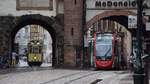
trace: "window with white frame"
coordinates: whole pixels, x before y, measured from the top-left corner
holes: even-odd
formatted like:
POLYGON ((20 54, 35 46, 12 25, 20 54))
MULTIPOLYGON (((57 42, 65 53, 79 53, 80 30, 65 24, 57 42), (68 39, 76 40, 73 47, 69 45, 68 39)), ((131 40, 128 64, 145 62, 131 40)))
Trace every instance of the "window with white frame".
POLYGON ((53 0, 16 0, 16 9, 19 10, 53 10, 53 0))

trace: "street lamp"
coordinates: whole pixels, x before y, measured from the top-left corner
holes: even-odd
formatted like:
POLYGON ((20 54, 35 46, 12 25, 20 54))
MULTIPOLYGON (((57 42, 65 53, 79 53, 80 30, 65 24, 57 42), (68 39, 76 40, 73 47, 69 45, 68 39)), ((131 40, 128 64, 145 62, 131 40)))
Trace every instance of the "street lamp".
POLYGON ((143 1, 141 0, 137 0, 137 26, 136 35, 137 41, 136 48, 137 46, 136 58, 136 62, 135 63, 136 67, 134 67, 134 75, 133 76, 134 80, 134 84, 144 84, 144 77, 142 65, 142 59, 141 61, 142 51, 142 35, 143 27, 142 29, 143 25, 143 21, 142 18, 143 20, 142 16, 143 6, 143 1))

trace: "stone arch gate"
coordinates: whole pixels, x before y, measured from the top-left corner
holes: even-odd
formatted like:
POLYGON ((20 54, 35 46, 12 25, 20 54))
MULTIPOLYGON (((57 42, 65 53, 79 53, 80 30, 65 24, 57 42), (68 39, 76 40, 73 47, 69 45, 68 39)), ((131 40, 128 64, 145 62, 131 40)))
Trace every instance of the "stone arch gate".
MULTIPOLYGON (((134 35, 136 30, 134 29, 128 29, 128 17, 130 15, 135 15, 136 17, 137 14, 135 12, 127 10, 112 10, 110 11, 105 11, 101 13, 96 15, 90 20, 86 23, 86 29, 87 31, 89 27, 90 27, 96 22, 101 19, 109 19, 117 22, 126 27, 129 31, 134 32, 134 35), (117 19, 120 18, 122 19, 117 19), (127 24, 125 24, 126 22, 127 24)), ((143 18, 143 22, 144 26, 143 24, 144 27, 147 20, 146 18, 143 18)), ((145 32, 145 29, 143 26, 144 30, 145 32)))
POLYGON ((110 11, 106 11, 95 16, 90 20, 88 21, 86 25, 88 26, 85 28, 88 28, 96 22, 101 19, 113 16, 126 16, 127 17, 129 15, 136 15, 136 13, 130 11, 118 10, 114 10, 110 11))
POLYGON ((52 66, 56 66, 62 64, 63 64, 63 50, 64 52, 63 47, 63 43, 64 41, 63 36, 64 38, 63 33, 64 33, 63 30, 63 25, 61 25, 60 18, 55 17, 51 17, 43 16, 38 14, 34 14, 32 15, 24 15, 19 17, 7 16, 0 16, 0 41, 1 39, 0 44, 0 55, 3 56, 11 58, 11 53, 14 48, 14 45, 13 45, 16 33, 23 27, 27 25, 34 24, 39 25, 46 29, 48 31, 52 38, 52 48, 53 50, 52 55, 53 53, 52 60, 52 66))
MULTIPOLYGON (((86 23, 86 31, 90 29, 89 28, 99 21, 99 20, 106 19, 104 20, 108 19, 107 20, 115 21, 120 24, 122 25, 128 30, 132 33, 132 37, 135 37, 136 35, 136 29, 129 29, 128 26, 128 15, 135 15, 137 14, 133 12, 128 10, 113 10, 109 11, 105 11, 101 13, 96 15, 86 23)), ((144 17, 143 26, 144 29, 143 30, 145 31, 144 25, 146 20, 144 17)), ((126 57, 123 58, 128 59, 126 57)), ((127 60, 125 60, 126 62, 127 64, 127 60)))

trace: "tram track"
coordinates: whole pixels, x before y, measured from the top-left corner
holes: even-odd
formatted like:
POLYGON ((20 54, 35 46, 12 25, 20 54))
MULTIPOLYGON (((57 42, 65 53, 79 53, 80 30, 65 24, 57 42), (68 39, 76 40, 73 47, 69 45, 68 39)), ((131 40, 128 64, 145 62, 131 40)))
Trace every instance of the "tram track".
POLYGON ((47 81, 43 83, 39 83, 42 84, 47 84, 61 79, 75 75, 82 73, 80 72, 76 72, 78 73, 74 73, 62 76, 51 80, 47 81))
MULTIPOLYGON (((111 74, 112 73, 112 71, 110 72, 110 71, 103 71, 103 72, 93 72, 86 75, 84 75, 75 79, 73 79, 64 83, 64 84, 78 84, 79 83, 79 84, 96 84, 102 81, 102 80, 113 76, 109 76, 109 74, 111 74), (84 79, 91 79, 92 81, 89 80, 88 83, 87 83, 87 81, 85 82, 85 80, 84 79), (100 75, 104 77, 100 77, 100 75), (84 83, 81 83, 81 82, 84 82, 84 83), (106 75, 105 77, 104 75, 106 75), (93 77, 92 76, 93 76, 93 77), (77 81, 78 81, 78 82, 77 81), (77 82, 77 83, 76 82, 77 82)), ((114 72, 113 74, 115 74, 114 72)), ((121 72, 120 72, 121 73, 121 72)), ((123 73, 123 72, 122 73, 123 73)), ((114 76, 114 75, 113 75, 114 76)))
POLYGON ((94 72, 96 73, 92 73, 81 76, 71 80, 64 83, 65 84, 69 84, 75 81, 79 80, 83 78, 97 74, 99 72, 94 72))
POLYGON ((99 71, 83 70, 74 70, 58 69, 50 69, 52 70, 38 71, 37 70, 32 72, 18 73, 13 73, 2 75, 0 77, 0 81, 4 83, 5 84, 11 84, 9 83, 14 84, 109 84, 111 82, 115 82, 115 80, 119 80, 120 78, 118 77, 124 77, 124 71, 122 72, 121 70, 120 72, 116 71, 99 71), (13 79, 11 78, 15 78, 15 80, 13 79))
POLYGON ((54 79, 50 80, 43 83, 40 83, 40 84, 57 84, 57 82, 59 82, 58 84, 60 84, 60 82, 61 82, 61 84, 70 84, 72 83, 79 80, 82 80, 82 79, 90 76, 92 76, 99 73, 99 72, 88 72, 88 71, 87 72, 77 72, 77 73, 72 73, 72 74, 65 75, 54 79), (65 81, 64 81, 65 80, 65 81), (61 81, 62 81, 62 82, 61 81))

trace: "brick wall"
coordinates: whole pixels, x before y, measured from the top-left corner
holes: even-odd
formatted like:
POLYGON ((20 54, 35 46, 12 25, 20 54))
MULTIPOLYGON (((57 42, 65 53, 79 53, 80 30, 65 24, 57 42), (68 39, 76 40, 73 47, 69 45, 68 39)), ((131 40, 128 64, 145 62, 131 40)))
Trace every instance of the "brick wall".
POLYGON ((81 46, 82 44, 82 8, 83 4, 82 2, 84 1, 80 0, 64 0, 64 33, 65 31, 64 36, 64 61, 65 65, 74 66, 76 61, 76 46, 81 46))

